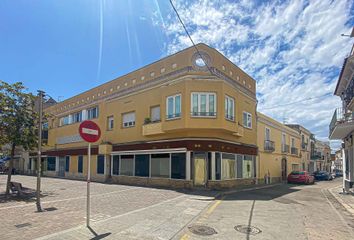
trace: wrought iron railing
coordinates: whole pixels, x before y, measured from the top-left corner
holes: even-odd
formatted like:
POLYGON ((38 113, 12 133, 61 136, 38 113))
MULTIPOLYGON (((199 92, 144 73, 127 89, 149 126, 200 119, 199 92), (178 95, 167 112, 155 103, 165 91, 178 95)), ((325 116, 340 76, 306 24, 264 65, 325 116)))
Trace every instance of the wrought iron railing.
POLYGON ((281 149, 283 154, 284 153, 289 153, 289 145, 285 144, 282 144, 281 149))
POLYGON ((329 127, 329 134, 332 135, 332 133, 335 127, 339 124, 350 122, 353 122, 354 120, 354 116, 353 112, 346 110, 343 108, 337 108, 334 113, 329 127))
POLYGON ((291 154, 296 155, 298 155, 298 148, 294 147, 291 147, 291 154))
POLYGON ((274 141, 266 140, 264 142, 264 150, 269 152, 273 152, 275 149, 275 145, 274 141))

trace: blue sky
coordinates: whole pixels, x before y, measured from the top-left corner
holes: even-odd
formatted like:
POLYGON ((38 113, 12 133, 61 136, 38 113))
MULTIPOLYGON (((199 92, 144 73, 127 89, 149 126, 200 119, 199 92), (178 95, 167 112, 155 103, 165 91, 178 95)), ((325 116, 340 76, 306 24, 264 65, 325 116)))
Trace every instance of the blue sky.
MULTIPOLYGON (((354 23, 354 7, 351 1, 339 0, 307 1, 303 0, 287 1, 250 1, 246 0, 234 1, 221 0, 215 1, 200 0, 190 1, 174 0, 176 6, 195 42, 203 42, 217 49, 256 79, 260 111, 280 121, 291 123, 300 123, 315 133, 318 138, 326 140, 328 133, 328 127, 334 108, 341 105, 338 97, 332 96, 344 57, 349 53, 353 39, 341 37, 341 33, 349 33, 354 23), (305 101, 300 101, 311 97, 315 98, 305 101)), ((129 72, 191 45, 167 0, 127 0, 123 1, 107 0, 31 0, 0 0, 0 79, 9 82, 21 81, 32 91, 42 89, 55 98, 62 100, 129 72)))

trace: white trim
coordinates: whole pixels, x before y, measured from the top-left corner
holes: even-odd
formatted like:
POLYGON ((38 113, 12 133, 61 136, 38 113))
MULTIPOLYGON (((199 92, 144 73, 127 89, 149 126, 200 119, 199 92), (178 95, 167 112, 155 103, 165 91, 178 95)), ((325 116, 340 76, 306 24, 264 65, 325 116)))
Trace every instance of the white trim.
POLYGON ((252 114, 246 111, 243 111, 242 117, 243 119, 242 118, 242 123, 243 127, 250 129, 252 129, 252 114), (247 122, 247 126, 244 125, 244 116, 245 112, 247 115, 247 120, 246 118, 247 122), (250 126, 248 126, 248 121, 249 119, 248 118, 250 117, 250 126))
POLYGON ((179 94, 171 95, 166 97, 166 114, 165 119, 168 120, 178 119, 181 118, 182 112, 182 97, 181 93, 177 93, 179 94), (169 98, 173 98, 173 108, 172 115, 176 115, 176 97, 180 96, 180 109, 179 116, 172 117, 168 117, 169 115, 169 111, 168 100, 169 98))
POLYGON ((111 152, 112 157, 114 155, 128 155, 143 154, 147 154, 164 153, 182 153, 187 152, 187 149, 185 148, 172 148, 170 149, 160 149, 142 150, 122 151, 119 151, 111 152))
POLYGON ((194 111, 193 106, 194 102, 193 101, 193 95, 196 94, 197 96, 197 113, 201 113, 201 95, 205 95, 206 96, 206 100, 205 105, 206 103, 205 113, 210 113, 210 108, 209 110, 210 104, 210 103, 209 99, 211 95, 214 96, 214 109, 213 113, 216 113, 217 115, 217 93, 215 92, 191 92, 190 110, 191 117, 213 118, 216 118, 216 114, 215 116, 205 116, 193 115, 194 111))

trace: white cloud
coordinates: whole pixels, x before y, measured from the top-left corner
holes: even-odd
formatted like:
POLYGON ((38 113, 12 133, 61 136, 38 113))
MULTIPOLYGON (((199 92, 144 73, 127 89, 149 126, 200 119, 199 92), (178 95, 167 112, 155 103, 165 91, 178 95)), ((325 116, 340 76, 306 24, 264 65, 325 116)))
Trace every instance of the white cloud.
MULTIPOLYGON (((276 1, 269 3, 265 1, 260 4, 255 1, 248 1, 244 0, 237 2, 223 0, 216 2, 206 0, 184 1, 180 0, 174 3, 195 42, 203 42, 217 49, 257 80, 257 90, 260 94, 259 103, 259 110, 281 121, 285 118, 288 122, 301 124, 315 133, 322 141, 328 137, 328 126, 335 108, 341 106, 339 97, 332 96, 344 58, 350 50, 352 39, 340 37, 341 33, 349 33, 352 27, 345 24, 353 17, 351 11, 351 1, 338 0, 316 1, 295 0, 282 3, 276 1), (301 100, 324 95, 328 94, 324 97, 309 100, 295 104, 280 106, 301 100)), ((168 18, 165 25, 170 41, 166 46, 166 52, 170 54, 192 45, 173 12, 168 18)))

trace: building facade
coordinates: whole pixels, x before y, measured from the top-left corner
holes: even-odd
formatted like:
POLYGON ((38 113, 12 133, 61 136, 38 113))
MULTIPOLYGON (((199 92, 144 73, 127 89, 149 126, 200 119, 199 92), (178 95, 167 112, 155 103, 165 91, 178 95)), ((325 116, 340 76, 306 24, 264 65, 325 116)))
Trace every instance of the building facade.
POLYGON ((314 139, 313 134, 308 130, 304 127, 298 124, 287 124, 285 125, 297 131, 300 136, 300 147, 301 167, 302 170, 312 172, 314 171, 312 166, 315 164, 311 161, 311 143, 313 143, 314 139))
MULTIPOLYGON (((123 76, 49 107, 44 110, 50 116, 48 120, 48 144, 44 150, 43 175, 54 176, 85 180, 87 171, 87 144, 79 137, 78 129, 81 122, 89 119, 99 125, 102 133, 100 140, 92 145, 91 172, 92 179, 96 181, 107 181, 119 183, 191 188, 192 187, 223 188, 233 187, 242 184, 254 184, 256 180, 257 165, 256 160, 257 153, 256 114, 256 81, 249 76, 220 53, 204 44, 197 44, 198 51, 194 48, 189 48, 123 76)), ((36 161, 34 157, 31 161, 36 161)))
POLYGON ((259 150, 258 160, 259 170, 258 177, 259 175, 259 182, 265 182, 270 183, 286 181, 288 175, 291 171, 302 170, 302 162, 300 156, 300 147, 301 139, 299 133, 295 130, 286 126, 283 124, 259 112, 257 114, 257 139, 259 150))
MULTIPOLYGON (((341 71, 334 94, 340 97, 342 101, 342 107, 336 109, 333 115, 329 128, 329 138, 332 140, 342 140, 342 147, 343 169, 343 187, 344 191, 347 191, 354 186, 354 146, 353 142, 354 132, 354 44, 348 57, 344 59, 344 63, 341 71)), ((354 33, 354 27, 353 30, 354 33)))

